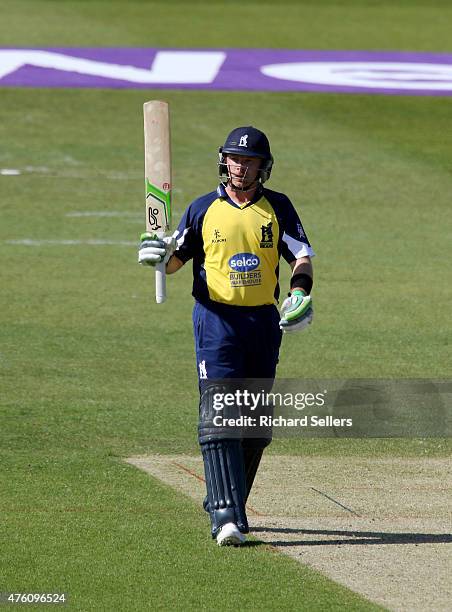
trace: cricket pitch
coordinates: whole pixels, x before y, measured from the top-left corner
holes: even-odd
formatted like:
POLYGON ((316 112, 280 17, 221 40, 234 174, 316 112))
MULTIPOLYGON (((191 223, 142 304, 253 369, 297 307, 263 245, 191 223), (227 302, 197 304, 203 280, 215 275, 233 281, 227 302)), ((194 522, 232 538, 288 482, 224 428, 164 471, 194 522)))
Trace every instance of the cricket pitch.
MULTIPOLYGON (((452 596, 452 490, 450 459, 386 459, 348 458, 338 459, 267 455, 262 461, 247 508, 251 531, 255 537, 369 599, 394 611, 449 610, 452 596)), ((180 455, 154 455, 128 458, 128 462, 197 501, 201 512, 205 489, 202 461, 200 457, 180 455)))

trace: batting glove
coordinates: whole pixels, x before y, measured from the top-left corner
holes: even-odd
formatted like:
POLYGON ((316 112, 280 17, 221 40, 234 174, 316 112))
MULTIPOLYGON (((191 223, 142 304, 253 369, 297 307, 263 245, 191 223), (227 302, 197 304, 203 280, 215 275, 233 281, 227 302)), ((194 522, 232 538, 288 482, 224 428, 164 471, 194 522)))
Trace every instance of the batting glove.
POLYGON ((305 294, 303 290, 299 289, 294 289, 291 295, 287 298, 284 301, 281 308, 281 318, 279 324, 280 329, 286 332, 301 331, 313 322, 313 306, 311 296, 305 294))
POLYGON ((138 253, 138 263, 140 264, 153 266, 159 263, 163 262, 166 264, 176 249, 176 239, 173 237, 164 237, 160 239, 155 235, 148 233, 141 234, 141 242, 138 253))

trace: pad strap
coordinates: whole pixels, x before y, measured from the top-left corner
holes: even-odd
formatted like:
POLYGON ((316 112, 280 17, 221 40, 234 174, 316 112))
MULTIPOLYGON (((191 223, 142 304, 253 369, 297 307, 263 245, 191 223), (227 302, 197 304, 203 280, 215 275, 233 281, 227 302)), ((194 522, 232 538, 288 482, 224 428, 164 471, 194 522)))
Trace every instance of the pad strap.
POLYGON ((224 396, 231 391, 231 387, 225 384, 218 383, 209 383, 201 392, 199 410, 198 440, 200 444, 213 440, 224 439, 239 439, 242 433, 240 428, 236 427, 217 425, 214 424, 214 418, 218 416, 236 418, 238 415, 236 406, 225 406, 221 411, 215 410, 215 398, 217 394, 224 396))

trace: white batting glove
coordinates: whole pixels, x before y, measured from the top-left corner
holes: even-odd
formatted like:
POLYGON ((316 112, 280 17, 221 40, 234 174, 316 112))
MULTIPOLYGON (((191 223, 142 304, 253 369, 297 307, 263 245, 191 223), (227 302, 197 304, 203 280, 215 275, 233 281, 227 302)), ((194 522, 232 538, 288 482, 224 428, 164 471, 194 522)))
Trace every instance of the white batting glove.
POLYGON ((141 242, 138 253, 138 263, 144 265, 149 265, 153 266, 162 262, 166 264, 174 252, 177 245, 175 237, 164 237, 160 239, 155 235, 148 233, 141 234, 141 242))
POLYGON ((289 297, 284 300, 281 309, 281 318, 279 324, 280 329, 286 332, 300 331, 306 328, 313 321, 313 306, 311 296, 307 295, 301 289, 294 289, 289 297))

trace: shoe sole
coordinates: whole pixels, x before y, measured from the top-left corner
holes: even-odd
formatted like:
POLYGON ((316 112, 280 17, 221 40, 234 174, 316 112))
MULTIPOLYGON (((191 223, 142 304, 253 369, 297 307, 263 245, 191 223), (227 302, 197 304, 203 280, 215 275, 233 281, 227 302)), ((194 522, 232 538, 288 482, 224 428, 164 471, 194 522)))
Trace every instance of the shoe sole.
POLYGON ((218 544, 221 547, 226 547, 230 546, 239 547, 242 545, 242 542, 241 542, 235 538, 234 539, 230 538, 225 538, 222 542, 218 544))
POLYGON ((236 536, 230 535, 232 536, 227 536, 219 542, 217 542, 219 546, 235 546, 237 547, 243 544, 246 541, 241 539, 236 536))

